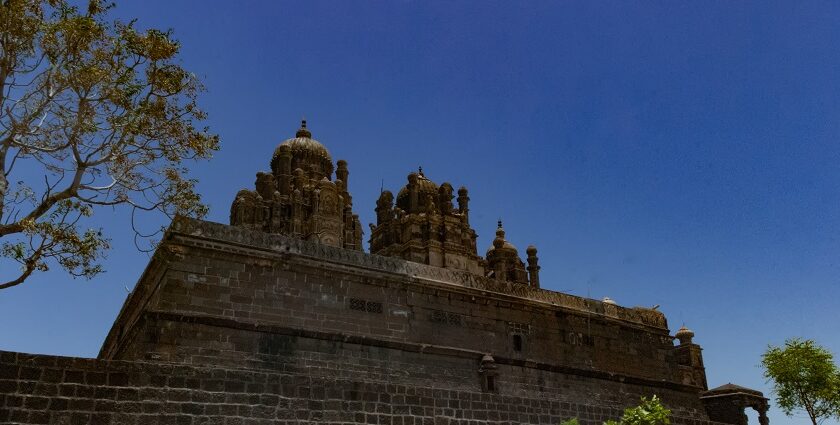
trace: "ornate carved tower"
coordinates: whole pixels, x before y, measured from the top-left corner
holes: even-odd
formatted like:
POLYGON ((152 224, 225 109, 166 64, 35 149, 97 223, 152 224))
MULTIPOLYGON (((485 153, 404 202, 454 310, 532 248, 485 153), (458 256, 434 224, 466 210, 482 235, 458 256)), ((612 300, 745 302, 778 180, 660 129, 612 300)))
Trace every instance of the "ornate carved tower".
POLYGON ((469 225, 468 204, 469 199, 467 189, 463 187, 458 190, 458 209, 453 207, 453 186, 449 183, 444 183, 439 186, 424 176, 422 168, 417 172, 408 174, 408 184, 399 191, 394 206, 394 195, 389 191, 382 191, 376 207, 377 225, 371 225, 371 253, 380 255, 403 258, 410 261, 480 274, 484 273, 483 260, 477 255, 476 242, 477 235, 469 225))
MULTIPOLYGON (((519 283, 528 284, 528 276, 525 265, 519 256, 517 248, 505 239, 505 233, 500 219, 496 232, 496 237, 486 254, 487 266, 487 275, 501 281, 509 281, 519 283)), ((536 250, 534 250, 534 263, 536 266, 536 250)))
POLYGON ((311 135, 304 119, 295 137, 284 141, 275 150, 270 163, 271 173, 257 172, 255 190, 240 190, 231 206, 230 221, 232 225, 273 233, 277 233, 347 249, 362 250, 362 232, 358 216, 352 212, 352 199, 347 189, 348 170, 346 161, 337 161, 336 180, 332 180, 334 167, 328 150, 311 135))

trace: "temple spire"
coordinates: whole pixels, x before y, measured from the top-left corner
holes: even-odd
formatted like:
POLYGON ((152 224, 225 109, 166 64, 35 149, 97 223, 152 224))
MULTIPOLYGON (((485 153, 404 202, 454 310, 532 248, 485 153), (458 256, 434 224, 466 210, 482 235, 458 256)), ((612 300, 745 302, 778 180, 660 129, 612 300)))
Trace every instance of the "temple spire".
POLYGON ((307 124, 306 119, 302 119, 301 122, 301 126, 296 133, 295 137, 300 138, 311 138, 312 136, 311 132, 307 129, 307 124))

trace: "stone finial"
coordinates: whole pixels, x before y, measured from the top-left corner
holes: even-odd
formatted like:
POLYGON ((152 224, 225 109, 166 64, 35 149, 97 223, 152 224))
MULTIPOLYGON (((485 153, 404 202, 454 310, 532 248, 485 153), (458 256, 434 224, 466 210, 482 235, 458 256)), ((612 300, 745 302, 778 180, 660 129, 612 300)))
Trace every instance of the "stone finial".
POLYGON ((296 133, 295 137, 300 138, 311 138, 312 136, 311 132, 307 129, 307 124, 305 119, 302 119, 301 124, 301 126, 296 133))
POLYGON ((691 344, 694 336, 694 332, 689 329, 684 325, 676 332, 675 337, 680 341, 680 345, 691 344))
POLYGON ((504 245, 506 241, 505 238, 505 232, 502 226, 502 220, 498 220, 498 226, 496 232, 496 237, 493 242, 493 246, 497 249, 501 249, 504 245))

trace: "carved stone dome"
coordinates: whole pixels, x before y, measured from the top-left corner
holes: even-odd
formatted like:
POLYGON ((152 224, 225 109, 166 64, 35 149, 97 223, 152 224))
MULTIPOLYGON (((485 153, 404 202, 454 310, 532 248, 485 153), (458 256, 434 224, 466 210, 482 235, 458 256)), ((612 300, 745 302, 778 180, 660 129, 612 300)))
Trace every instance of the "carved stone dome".
POLYGON ((297 131, 294 138, 287 139, 278 145, 273 154, 271 164, 272 170, 280 155, 281 149, 287 145, 291 152, 293 160, 292 169, 300 168, 307 172, 310 164, 316 164, 322 173, 330 179, 333 171, 333 165, 331 155, 324 145, 312 138, 311 132, 307 129, 306 120, 302 120, 301 126, 297 131))
POLYGON ((398 192, 396 200, 396 206, 405 211, 409 211, 410 207, 409 192, 409 185, 416 185, 418 196, 418 202, 424 209, 429 195, 433 200, 437 200, 439 188, 437 184, 425 177, 421 167, 417 173, 410 173, 408 176, 409 183, 398 192))
POLYGON ((518 251, 516 247, 505 239, 505 232, 502 226, 501 221, 498 221, 498 227, 496 233, 496 237, 493 241, 492 246, 488 250, 486 254, 487 257, 490 257, 494 251, 498 249, 501 252, 505 251, 511 253, 515 256, 518 256, 518 251))

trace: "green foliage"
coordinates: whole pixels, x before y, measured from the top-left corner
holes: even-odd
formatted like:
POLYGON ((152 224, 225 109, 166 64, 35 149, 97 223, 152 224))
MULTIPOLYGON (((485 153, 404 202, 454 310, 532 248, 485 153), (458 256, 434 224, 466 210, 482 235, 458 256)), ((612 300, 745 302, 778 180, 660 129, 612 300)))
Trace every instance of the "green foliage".
MULTIPOLYGON (((655 395, 648 399, 642 396, 640 405, 638 406, 625 409, 621 418, 617 421, 612 420, 606 421, 604 425, 670 425, 670 419, 671 411, 662 405, 658 397, 655 395)), ((561 423, 561 425, 579 425, 578 418, 573 418, 561 423)))
POLYGON ((171 217, 178 214, 200 217, 208 212, 194 188, 196 182, 188 177, 184 161, 209 158, 218 147, 218 137, 196 124, 207 117, 197 104, 197 95, 204 89, 199 79, 179 65, 180 46, 169 31, 136 29, 135 24, 109 20, 107 16, 113 4, 91 0, 83 11, 68 0, 0 0, 0 172, 0 261, 18 262, 21 274, 2 276, 11 269, 1 267, 0 289, 20 284, 34 272, 47 270, 54 263, 74 276, 91 277, 103 271, 98 263, 110 245, 100 229, 83 227, 83 223, 101 206, 125 206, 135 211, 157 211, 171 217), (13 178, 20 167, 28 167, 26 175, 43 175, 43 179, 13 178), (9 182, 18 180, 14 189, 9 182))
POLYGON ((794 339, 786 340, 784 347, 769 347, 762 357, 762 365, 765 369, 764 376, 772 382, 777 404, 788 415, 792 415, 795 411, 804 410, 815 425, 825 419, 833 416, 840 418, 840 371, 835 364, 831 353, 811 340, 794 339))

